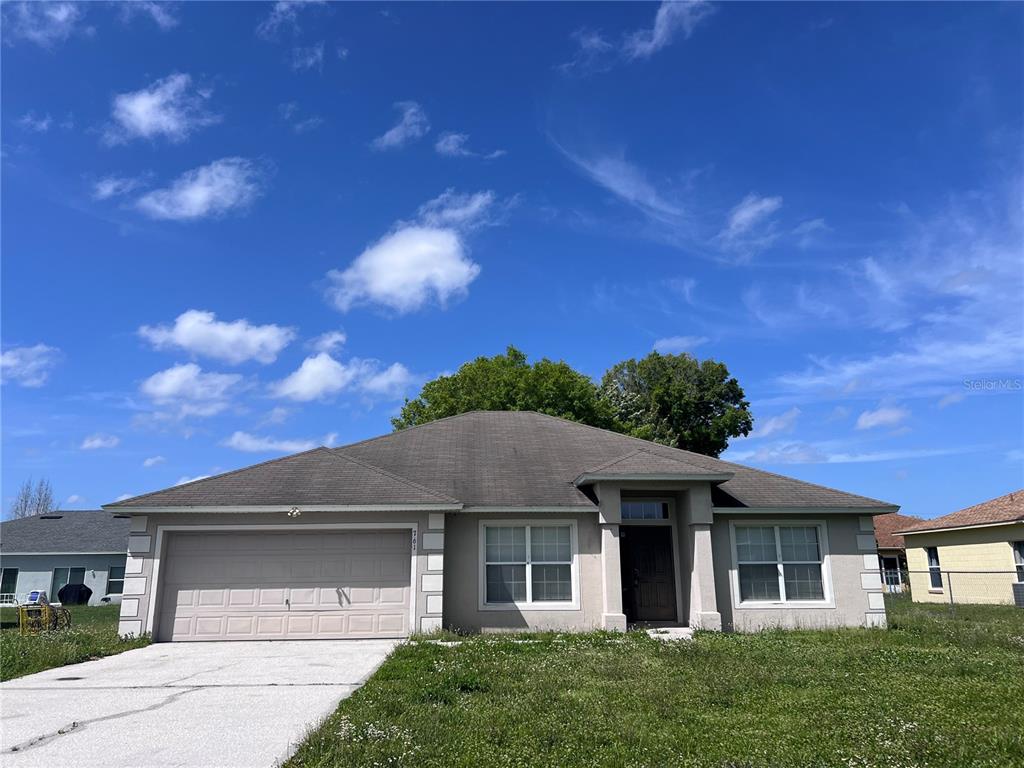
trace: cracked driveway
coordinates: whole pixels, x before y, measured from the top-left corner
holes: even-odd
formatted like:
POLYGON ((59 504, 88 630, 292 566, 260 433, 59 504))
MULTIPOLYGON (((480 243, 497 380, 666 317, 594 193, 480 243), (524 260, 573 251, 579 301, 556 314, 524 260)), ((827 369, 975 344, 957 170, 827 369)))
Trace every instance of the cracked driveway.
POLYGON ((0 763, 6 768, 38 766, 129 768, 179 767, 184 768, 270 767, 289 756, 307 731, 361 685, 400 641, 390 640, 344 640, 338 641, 234 642, 159 644, 98 660, 53 669, 0 684, 0 763))

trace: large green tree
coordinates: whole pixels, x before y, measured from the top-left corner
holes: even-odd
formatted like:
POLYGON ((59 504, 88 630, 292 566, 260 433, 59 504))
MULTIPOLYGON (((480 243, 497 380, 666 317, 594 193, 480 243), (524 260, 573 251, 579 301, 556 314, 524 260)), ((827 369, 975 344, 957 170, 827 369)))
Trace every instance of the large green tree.
POLYGON ((564 363, 543 359, 531 365, 522 351, 510 345, 505 353, 490 357, 480 357, 463 365, 452 375, 439 377, 426 383, 417 398, 406 401, 399 416, 391 420, 396 430, 473 410, 531 410, 600 427, 615 428, 610 404, 601 398, 593 380, 564 363))
POLYGON ((618 363, 606 372, 601 383, 601 396, 612 408, 621 431, 648 440, 717 457, 727 447, 729 438, 749 434, 753 422, 743 390, 724 364, 713 360, 699 361, 687 354, 665 355, 654 352, 639 360, 631 359, 618 363))

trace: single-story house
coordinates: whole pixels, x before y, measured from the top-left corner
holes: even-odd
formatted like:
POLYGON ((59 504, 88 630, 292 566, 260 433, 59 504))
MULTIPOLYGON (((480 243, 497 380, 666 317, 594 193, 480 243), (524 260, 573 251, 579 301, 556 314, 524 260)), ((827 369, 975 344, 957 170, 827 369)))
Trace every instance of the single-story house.
POLYGON ((1024 488, 988 501, 900 530, 905 539, 910 578, 912 599, 917 602, 1014 603, 1012 584, 1024 581, 1024 488))
POLYGON ((130 521, 126 514, 102 510, 84 511, 61 511, 10 520, 0 524, 0 602, 7 605, 24 602, 30 592, 37 590, 46 592, 50 602, 58 602, 58 593, 65 584, 84 584, 92 590, 89 605, 120 602, 125 573, 126 551, 130 521))
POLYGON ((898 509, 891 504, 533 412, 470 412, 338 448, 319 448, 111 504, 107 509, 132 516, 120 630, 124 634, 152 633, 160 641, 393 637, 448 628, 468 631, 625 629, 628 623, 679 625, 711 629, 755 630, 767 627, 883 626, 886 619, 872 517, 898 509))
POLYGON ((894 513, 890 513, 874 517, 875 538, 883 581, 887 592, 898 593, 903 591, 908 567, 906 556, 904 539, 897 531, 914 526, 925 521, 922 518, 894 513))

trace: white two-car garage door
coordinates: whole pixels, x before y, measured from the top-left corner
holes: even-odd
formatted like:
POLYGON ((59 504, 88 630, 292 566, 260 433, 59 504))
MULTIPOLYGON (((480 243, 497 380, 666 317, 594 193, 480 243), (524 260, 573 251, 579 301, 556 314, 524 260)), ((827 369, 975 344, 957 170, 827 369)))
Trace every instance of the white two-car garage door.
POLYGON ((178 532, 170 534, 161 564, 158 639, 179 641, 222 640, 325 639, 365 637, 397 637, 409 634, 410 606, 411 530, 322 530, 305 532, 178 532))

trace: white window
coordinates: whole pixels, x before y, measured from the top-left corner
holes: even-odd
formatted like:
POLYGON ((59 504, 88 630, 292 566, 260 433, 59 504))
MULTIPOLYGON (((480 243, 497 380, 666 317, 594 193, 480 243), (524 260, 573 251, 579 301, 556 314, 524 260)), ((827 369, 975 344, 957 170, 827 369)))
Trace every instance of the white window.
POLYGON ((738 523, 733 525, 733 541, 736 570, 736 586, 739 603, 787 603, 826 604, 831 600, 827 574, 826 545, 824 524, 786 523, 768 524, 738 523))
POLYGON ((122 594, 125 574, 125 566, 110 566, 108 573, 108 578, 106 594, 111 595, 118 595, 122 594))
POLYGON ((1012 544, 1017 578, 1018 582, 1024 582, 1024 541, 1019 541, 1012 544))
POLYGON ((531 606, 541 609, 575 607, 577 588, 575 571, 576 537, 575 524, 570 522, 548 523, 501 523, 482 523, 481 534, 482 564, 482 601, 485 606, 531 606))

